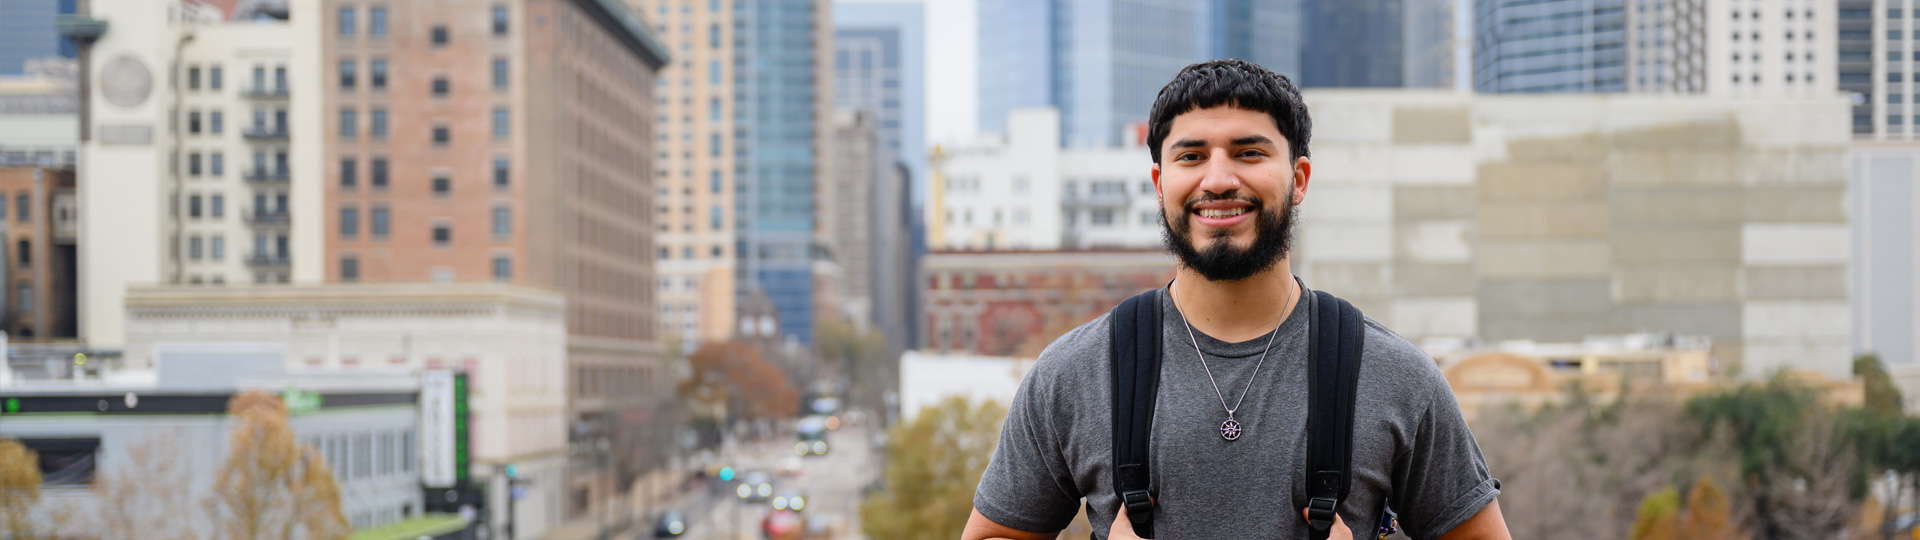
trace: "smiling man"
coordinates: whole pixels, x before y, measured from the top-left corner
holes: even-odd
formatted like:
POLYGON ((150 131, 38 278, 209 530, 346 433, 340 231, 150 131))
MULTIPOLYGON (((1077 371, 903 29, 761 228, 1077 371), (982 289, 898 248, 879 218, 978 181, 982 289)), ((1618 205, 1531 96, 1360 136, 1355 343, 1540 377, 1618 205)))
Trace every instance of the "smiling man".
POLYGON ((1167 247, 1179 257, 1176 278, 1167 287, 1148 293, 1159 311, 1159 370, 1145 449, 1145 495, 1130 513, 1116 489, 1116 414, 1114 361, 1115 316, 1111 313, 1065 334, 1045 349, 1014 398, 996 450, 980 483, 963 539, 1051 539, 1075 517, 1082 499, 1099 538, 1137 538, 1136 517, 1159 538, 1374 538, 1390 506, 1401 529, 1412 538, 1508 539, 1496 499, 1499 492, 1446 381, 1428 355, 1369 318, 1352 329, 1360 340, 1352 405, 1348 490, 1322 510, 1318 528, 1308 521, 1309 380, 1309 327, 1318 309, 1336 309, 1292 275, 1289 255, 1296 205, 1305 204, 1312 169, 1308 156, 1311 121, 1303 100, 1287 78, 1247 61, 1225 60, 1189 65, 1161 90, 1151 110, 1148 140, 1167 247))

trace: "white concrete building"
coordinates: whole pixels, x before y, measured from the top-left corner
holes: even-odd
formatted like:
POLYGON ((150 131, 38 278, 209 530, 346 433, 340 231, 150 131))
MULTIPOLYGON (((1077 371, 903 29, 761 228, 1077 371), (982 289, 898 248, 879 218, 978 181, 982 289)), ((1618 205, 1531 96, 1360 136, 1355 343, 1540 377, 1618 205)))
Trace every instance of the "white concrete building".
POLYGON ((69 60, 29 61, 29 75, 0 76, 0 166, 72 167, 78 156, 78 107, 74 76, 75 64, 69 60))
POLYGON ((98 0, 92 3, 90 18, 105 24, 105 31, 86 51, 90 94, 82 97, 88 119, 78 173, 81 231, 79 272, 82 338, 97 347, 116 347, 125 339, 120 307, 127 287, 158 284, 230 284, 317 281, 321 275, 320 214, 316 178, 305 178, 294 148, 292 136, 303 116, 317 120, 317 111, 301 112, 295 104, 317 107, 320 84, 317 53, 300 56, 295 52, 317 46, 319 22, 288 18, 284 4, 259 3, 244 13, 226 13, 204 4, 178 1, 98 0), (296 185, 314 193, 294 192, 296 185))
POLYGON ((1037 250, 1150 247, 1159 245, 1158 208, 1150 176, 1152 161, 1143 143, 1144 130, 1131 130, 1125 137, 1129 144, 1121 147, 1059 148, 1059 113, 1053 108, 1017 109, 1008 114, 1008 137, 987 136, 971 145, 936 152, 934 183, 926 210, 930 250, 1037 250))
POLYGON ((1855 353, 1876 353, 1889 368, 1920 365, 1920 314, 1915 311, 1920 308, 1920 220, 1914 216, 1920 205, 1920 145, 1907 143, 1856 141, 1849 155, 1850 175, 1849 211, 1852 218, 1853 250, 1852 268, 1854 333, 1853 340, 1855 353))
POLYGON ((956 354, 939 354, 920 351, 906 351, 900 359, 900 411, 902 420, 911 421, 922 408, 934 406, 951 397, 962 397, 976 403, 985 400, 992 400, 1003 406, 1009 406, 1021 382, 1034 363, 1034 358, 956 354))
POLYGON ((514 463, 523 478, 531 479, 527 493, 515 503, 517 530, 526 538, 560 524, 563 519, 567 446, 567 402, 569 385, 564 300, 558 292, 498 283, 422 284, 341 284, 244 287, 145 286, 129 291, 126 308, 128 335, 123 364, 136 369, 153 365, 156 345, 171 342, 208 343, 266 343, 284 345, 289 368, 316 373, 355 373, 416 374, 424 370, 464 371, 469 375, 473 443, 471 477, 487 486, 496 526, 505 522, 507 486, 502 467, 514 463))
MULTIPOLYGON (((1669 33, 1650 32, 1634 38, 1634 42, 1670 43, 1668 69, 1694 69, 1704 63, 1706 91, 1711 95, 1737 97, 1823 97, 1831 94, 1838 79, 1838 38, 1835 1, 1777 0, 1700 0, 1668 2, 1633 0, 1635 10, 1662 14, 1636 23, 1636 31, 1648 26, 1670 28, 1669 33)), ((1635 61, 1655 67, 1663 57, 1656 56, 1635 61)))

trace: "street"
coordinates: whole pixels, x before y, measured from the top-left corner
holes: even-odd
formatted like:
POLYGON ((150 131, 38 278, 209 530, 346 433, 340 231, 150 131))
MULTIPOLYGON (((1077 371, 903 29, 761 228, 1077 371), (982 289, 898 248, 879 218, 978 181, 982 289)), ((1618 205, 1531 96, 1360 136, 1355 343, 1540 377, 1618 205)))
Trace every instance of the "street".
MULTIPOLYGON (((880 473, 871 440, 870 427, 848 426, 827 434, 830 452, 824 456, 810 456, 803 459, 803 472, 796 477, 774 476, 775 494, 797 489, 803 493, 807 502, 801 513, 809 524, 809 530, 831 531, 830 535, 819 538, 846 539, 865 538, 859 534, 859 506, 862 487, 876 479, 880 473)), ((734 493, 736 482, 690 496, 682 509, 690 522, 684 538, 695 540, 762 540, 761 522, 773 508, 768 502, 745 502, 734 493)), ((733 464, 740 471, 756 470, 772 471, 779 459, 795 455, 790 440, 777 439, 743 448, 744 458, 733 464)))

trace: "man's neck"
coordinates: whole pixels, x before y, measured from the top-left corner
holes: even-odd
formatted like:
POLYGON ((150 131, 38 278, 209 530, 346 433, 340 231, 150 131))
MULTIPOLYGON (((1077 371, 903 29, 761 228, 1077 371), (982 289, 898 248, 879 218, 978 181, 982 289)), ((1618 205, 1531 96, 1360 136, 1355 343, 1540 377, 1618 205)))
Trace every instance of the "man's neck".
POLYGON ((1230 282, 1209 281, 1198 273, 1184 266, 1179 268, 1171 292, 1179 310, 1196 331, 1230 343, 1243 342, 1266 334, 1281 324, 1299 300, 1300 292, 1292 276, 1288 259, 1283 259, 1270 270, 1243 280, 1230 282))

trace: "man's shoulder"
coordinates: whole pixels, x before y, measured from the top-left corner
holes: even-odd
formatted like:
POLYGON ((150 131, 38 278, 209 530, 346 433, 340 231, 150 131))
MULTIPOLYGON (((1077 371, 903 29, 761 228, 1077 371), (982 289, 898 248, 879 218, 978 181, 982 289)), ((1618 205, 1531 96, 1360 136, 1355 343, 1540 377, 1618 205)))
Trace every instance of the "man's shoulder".
POLYGON ((1392 378, 1403 383, 1440 385, 1445 386, 1446 382, 1434 358, 1423 350, 1374 319, 1368 316, 1365 320, 1367 330, 1364 338, 1363 353, 1363 376, 1374 375, 1392 378))
POLYGON ((1048 379, 1080 379, 1096 373, 1105 373, 1100 368, 1106 366, 1110 348, 1111 332, 1111 312, 1101 315, 1061 335, 1045 347, 1035 362, 1029 377, 1040 377, 1048 379))

